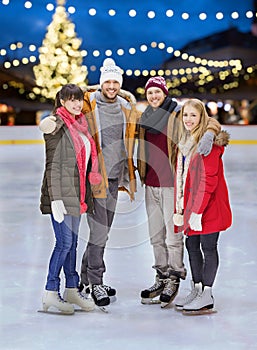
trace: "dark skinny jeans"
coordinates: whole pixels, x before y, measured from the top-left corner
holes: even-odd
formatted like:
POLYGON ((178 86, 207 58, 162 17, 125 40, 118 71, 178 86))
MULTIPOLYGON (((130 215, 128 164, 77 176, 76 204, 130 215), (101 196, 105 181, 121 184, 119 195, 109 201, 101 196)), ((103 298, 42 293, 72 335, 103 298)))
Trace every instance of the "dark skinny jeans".
POLYGON ((189 255, 189 259, 192 277, 194 283, 202 282, 203 286, 208 286, 212 287, 215 279, 219 263, 219 259, 217 245, 219 236, 219 232, 214 232, 216 233, 198 235, 188 236, 186 239, 186 247, 189 255))

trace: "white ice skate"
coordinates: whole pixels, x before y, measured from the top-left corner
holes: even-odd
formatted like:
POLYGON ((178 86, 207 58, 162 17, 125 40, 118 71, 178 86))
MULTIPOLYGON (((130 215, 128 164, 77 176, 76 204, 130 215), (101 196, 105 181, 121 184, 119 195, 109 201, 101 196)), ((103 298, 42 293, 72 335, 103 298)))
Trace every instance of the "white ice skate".
POLYGON ((72 304, 76 305, 80 307, 80 309, 75 308, 75 311, 85 311, 87 312, 92 311, 95 309, 95 305, 94 301, 90 298, 87 298, 80 293, 78 289, 79 288, 66 288, 64 292, 64 300, 71 304, 72 304))
POLYGON ((202 292, 202 285, 201 283, 197 283, 195 284, 192 280, 191 282, 191 291, 186 297, 176 300, 175 306, 176 310, 181 311, 183 310, 183 307, 190 303, 196 298, 198 294, 202 292))
POLYGON ((185 305, 183 308, 183 315, 200 315, 216 313, 217 312, 214 308, 214 300, 212 294, 212 288, 210 287, 204 287, 204 289, 202 293, 198 293, 197 297, 190 303, 185 305))
POLYGON ((74 314, 74 307, 69 303, 63 300, 57 291, 50 291, 46 290, 43 295, 42 304, 43 302, 43 310, 38 310, 38 312, 42 312, 46 313, 62 315, 70 315, 74 314))

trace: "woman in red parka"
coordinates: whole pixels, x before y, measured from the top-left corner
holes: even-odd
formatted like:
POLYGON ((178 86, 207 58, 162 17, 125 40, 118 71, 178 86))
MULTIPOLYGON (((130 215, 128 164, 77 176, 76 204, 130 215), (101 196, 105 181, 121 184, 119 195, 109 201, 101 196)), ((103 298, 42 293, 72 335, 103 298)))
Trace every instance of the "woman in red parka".
POLYGON ((178 147, 178 151, 175 186, 175 208, 174 221, 176 233, 183 231, 186 236, 186 247, 189 255, 189 259, 192 278, 192 289, 190 294, 180 302, 176 302, 177 309, 182 309, 184 313, 200 313, 212 311, 214 306, 214 300, 212 294, 212 288, 217 272, 219 261, 217 246, 220 231, 226 230, 232 223, 232 215, 229 200, 228 191, 225 179, 222 158, 224 151, 224 147, 228 144, 229 136, 225 131, 221 131, 214 143, 211 153, 207 156, 200 155, 197 151, 197 145, 202 136, 206 131, 208 119, 207 112, 203 103, 197 99, 191 99, 186 101, 181 110, 180 116, 183 122, 183 127, 180 140, 178 147))

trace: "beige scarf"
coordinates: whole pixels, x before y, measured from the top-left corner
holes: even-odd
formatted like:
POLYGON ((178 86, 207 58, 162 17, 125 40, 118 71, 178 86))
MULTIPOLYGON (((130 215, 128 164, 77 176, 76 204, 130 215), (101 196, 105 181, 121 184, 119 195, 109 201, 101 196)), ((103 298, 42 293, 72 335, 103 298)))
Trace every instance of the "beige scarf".
POLYGON ((174 224, 177 226, 182 226, 184 222, 183 216, 184 210, 184 190, 189 166, 192 155, 196 145, 195 139, 189 134, 185 134, 185 135, 179 143, 178 146, 179 150, 177 160, 176 186, 177 189, 176 194, 176 212, 173 217, 174 224))

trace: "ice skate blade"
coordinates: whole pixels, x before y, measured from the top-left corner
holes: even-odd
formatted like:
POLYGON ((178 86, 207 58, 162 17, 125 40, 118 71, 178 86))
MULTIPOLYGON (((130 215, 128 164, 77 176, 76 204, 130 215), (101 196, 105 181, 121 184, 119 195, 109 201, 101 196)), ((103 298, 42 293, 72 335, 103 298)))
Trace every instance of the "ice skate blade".
POLYGON ((144 298, 142 298, 141 301, 142 304, 145 305, 150 305, 159 304, 162 302, 158 299, 144 298))
POLYGON ((165 302, 161 302, 161 307, 162 309, 169 308, 171 305, 172 301, 171 301, 167 303, 165 302))
POLYGON ((86 310, 81 308, 76 308, 78 307, 74 308, 74 311, 77 312, 82 312, 86 313, 91 312, 95 310, 95 307, 91 309, 86 310))
POLYGON ((109 313, 108 307, 106 306, 97 306, 98 309, 104 313, 109 313))
POLYGON ((69 312, 57 311, 53 311, 49 310, 51 311, 47 310, 48 311, 42 310, 37 310, 37 312, 42 313, 53 315, 69 316, 74 315, 74 312, 70 312, 69 314, 69 312))
POLYGON ((182 314, 186 316, 190 316, 205 315, 210 315, 218 312, 216 311, 218 310, 213 309, 209 309, 205 308, 207 309, 195 310, 188 311, 186 310, 182 310, 182 314))
POLYGON ((176 306, 175 304, 175 310, 178 312, 182 312, 183 310, 183 306, 176 306))

